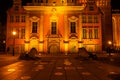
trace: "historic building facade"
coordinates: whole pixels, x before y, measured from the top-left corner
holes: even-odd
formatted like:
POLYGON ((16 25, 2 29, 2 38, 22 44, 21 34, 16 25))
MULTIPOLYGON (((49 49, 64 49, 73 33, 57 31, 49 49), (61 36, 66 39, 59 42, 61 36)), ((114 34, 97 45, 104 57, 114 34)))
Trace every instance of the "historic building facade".
POLYGON ((7 13, 7 27, 6 48, 8 48, 9 46, 11 53, 14 46, 16 52, 21 53, 26 51, 30 51, 32 48, 36 48, 37 52, 41 52, 53 54, 57 53, 58 54, 62 52, 67 53, 76 53, 78 52, 78 48, 84 47, 89 51, 95 52, 99 52, 102 51, 103 46, 106 46, 107 41, 110 40, 112 41, 112 35, 111 37, 112 29, 110 22, 112 22, 110 16, 111 16, 110 11, 111 11, 110 0, 31 0, 33 1, 24 6, 23 7, 21 3, 22 1, 20 0, 14 0, 13 5, 13 6, 7 13), (11 34, 14 30, 16 33, 16 35, 11 34), (109 29, 106 28, 110 27, 109 28, 109 29))
POLYGON ((119 28, 120 24, 120 10, 114 10, 111 12, 113 12, 112 16, 113 30, 113 46, 117 48, 120 48, 120 26, 119 28))

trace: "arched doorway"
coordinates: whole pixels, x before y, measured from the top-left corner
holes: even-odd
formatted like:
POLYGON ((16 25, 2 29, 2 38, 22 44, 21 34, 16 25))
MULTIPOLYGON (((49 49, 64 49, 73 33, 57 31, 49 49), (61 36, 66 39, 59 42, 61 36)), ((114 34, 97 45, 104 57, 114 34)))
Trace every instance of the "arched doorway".
POLYGON ((69 43, 69 52, 72 53, 77 53, 78 51, 78 41, 76 40, 71 40, 69 43))
POLYGON ((38 39, 36 37, 32 37, 30 40, 30 51, 33 47, 34 48, 38 51, 38 39))
POLYGON ((60 52, 60 46, 56 44, 51 44, 48 48, 48 53, 51 54, 59 54, 60 52))
POLYGON ((50 48, 50 53, 53 54, 59 54, 59 47, 56 45, 51 45, 50 48))

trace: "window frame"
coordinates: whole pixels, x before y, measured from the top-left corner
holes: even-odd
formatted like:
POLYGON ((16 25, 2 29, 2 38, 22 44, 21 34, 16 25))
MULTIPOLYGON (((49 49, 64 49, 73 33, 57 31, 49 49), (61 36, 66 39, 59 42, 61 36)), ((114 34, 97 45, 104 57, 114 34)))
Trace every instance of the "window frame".
POLYGON ((38 27, 38 22, 32 22, 32 33, 37 33, 38 27))
POLYGON ((72 34, 76 33, 76 22, 70 22, 70 32, 71 34, 74 33, 72 34))
POLYGON ((57 22, 53 21, 52 23, 51 21, 51 34, 54 34, 52 35, 57 34, 57 22))

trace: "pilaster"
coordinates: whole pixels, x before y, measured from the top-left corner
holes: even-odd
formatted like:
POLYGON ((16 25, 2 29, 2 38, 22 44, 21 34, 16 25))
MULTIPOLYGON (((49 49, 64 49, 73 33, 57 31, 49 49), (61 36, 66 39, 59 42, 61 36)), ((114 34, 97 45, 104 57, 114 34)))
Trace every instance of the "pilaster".
POLYGON ((79 31, 78 29, 78 34, 79 38, 78 36, 79 42, 79 48, 82 47, 82 34, 83 36, 82 31, 82 14, 80 14, 79 17, 79 27, 78 25, 79 29, 78 27, 79 31))
POLYGON ((39 30, 40 28, 39 32, 40 30, 39 34, 40 32, 39 37, 39 51, 42 52, 43 52, 43 42, 44 44, 43 37, 43 15, 41 13, 40 18, 40 26, 39 30))

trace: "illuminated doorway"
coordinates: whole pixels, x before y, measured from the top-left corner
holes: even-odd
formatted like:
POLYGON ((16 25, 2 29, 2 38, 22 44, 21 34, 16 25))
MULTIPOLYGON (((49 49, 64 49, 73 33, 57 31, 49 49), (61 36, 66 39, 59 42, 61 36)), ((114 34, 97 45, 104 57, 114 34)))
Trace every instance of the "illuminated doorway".
POLYGON ((32 37, 30 40, 30 51, 33 47, 34 48, 38 51, 38 39, 36 37, 32 37))
POLYGON ((78 51, 78 41, 76 40, 71 40, 69 44, 69 49, 70 53, 77 53, 78 51))
POLYGON ((55 44, 53 46, 52 44, 49 48, 49 53, 52 54, 59 54, 60 50, 59 46, 55 44))

